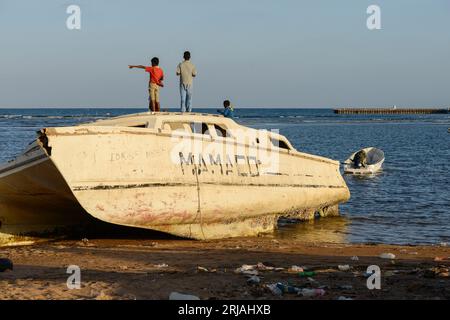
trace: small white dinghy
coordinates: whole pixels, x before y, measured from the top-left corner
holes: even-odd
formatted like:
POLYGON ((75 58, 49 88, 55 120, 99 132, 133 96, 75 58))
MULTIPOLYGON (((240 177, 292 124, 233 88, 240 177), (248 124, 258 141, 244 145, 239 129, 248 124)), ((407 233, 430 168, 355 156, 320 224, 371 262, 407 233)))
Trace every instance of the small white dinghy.
POLYGON ((344 162, 344 173, 355 174, 371 174, 380 171, 382 168, 383 163, 385 159, 384 153, 382 150, 372 147, 368 147, 370 148, 365 148, 354 153, 344 162), (366 155, 366 164, 362 166, 356 166, 354 159, 355 155, 361 151, 365 151, 366 155))

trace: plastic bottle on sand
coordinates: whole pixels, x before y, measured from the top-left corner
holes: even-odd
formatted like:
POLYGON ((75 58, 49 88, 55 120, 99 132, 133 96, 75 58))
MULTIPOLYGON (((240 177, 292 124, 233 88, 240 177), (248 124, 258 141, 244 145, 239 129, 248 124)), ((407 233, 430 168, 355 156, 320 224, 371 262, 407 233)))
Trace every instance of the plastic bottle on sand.
POLYGON ((172 292, 169 297, 169 300, 200 300, 200 298, 196 296, 192 295, 184 294, 176 292, 172 292))
POLYGON ((298 293, 298 295, 300 295, 304 297, 311 297, 322 296, 325 294, 325 290, 321 289, 314 289, 302 288, 298 293))

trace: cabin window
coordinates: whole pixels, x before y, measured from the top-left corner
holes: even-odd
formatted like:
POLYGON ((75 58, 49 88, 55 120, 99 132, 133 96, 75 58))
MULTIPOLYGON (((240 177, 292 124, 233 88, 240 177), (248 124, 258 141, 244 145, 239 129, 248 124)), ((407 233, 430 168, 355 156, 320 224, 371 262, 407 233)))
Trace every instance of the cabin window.
POLYGON ((201 134, 209 134, 208 126, 206 123, 202 123, 194 122, 196 123, 191 123, 190 125, 192 132, 192 133, 201 134))
POLYGON ((215 124, 213 125, 217 136, 220 137, 224 137, 224 138, 228 136, 230 136, 229 132, 227 132, 227 130, 221 126, 217 124, 215 124))
POLYGON ((287 145, 285 141, 276 139, 274 138, 269 138, 271 139, 271 143, 276 147, 283 149, 290 150, 290 147, 287 145))
POLYGON ((147 124, 145 123, 146 124, 142 124, 132 125, 128 127, 137 128, 147 128, 147 124))

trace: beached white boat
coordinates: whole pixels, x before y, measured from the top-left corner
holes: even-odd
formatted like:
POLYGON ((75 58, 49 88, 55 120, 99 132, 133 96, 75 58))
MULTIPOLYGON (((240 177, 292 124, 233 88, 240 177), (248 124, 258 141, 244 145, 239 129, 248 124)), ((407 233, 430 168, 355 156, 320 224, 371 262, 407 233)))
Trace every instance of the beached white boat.
POLYGON ((361 149, 366 152, 367 158, 367 162, 365 166, 361 167, 356 167, 354 162, 354 158, 357 152, 353 153, 344 163, 344 173, 355 174, 372 174, 377 172, 381 170, 385 159, 384 153, 382 150, 372 147, 361 149))
POLYGON ((58 230, 100 221, 118 225, 150 229, 196 239, 207 239, 254 235, 273 230, 279 215, 310 220, 315 214, 330 215, 338 214, 338 204, 349 200, 350 193, 339 171, 339 162, 318 156, 297 152, 284 136, 268 131, 256 130, 239 125, 232 120, 220 116, 190 113, 153 113, 145 112, 68 127, 43 128, 24 153, 0 167, 0 236, 7 238, 18 236, 50 234, 58 230))

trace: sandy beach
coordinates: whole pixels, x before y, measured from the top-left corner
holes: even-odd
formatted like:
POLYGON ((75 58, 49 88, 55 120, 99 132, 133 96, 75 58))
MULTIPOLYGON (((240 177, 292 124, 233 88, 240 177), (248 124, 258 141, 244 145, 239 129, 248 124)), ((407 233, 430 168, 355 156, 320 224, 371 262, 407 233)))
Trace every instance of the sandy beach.
POLYGON ((318 242, 306 243, 299 240, 289 240, 260 237, 214 241, 127 239, 64 240, 31 245, 0 248, 0 257, 12 259, 15 269, 0 273, 0 299, 167 299, 172 291, 195 295, 202 299, 337 299, 341 298, 362 299, 450 299, 449 266, 450 248, 446 246, 405 246, 322 243, 318 242), (277 297, 265 286, 277 282, 303 288, 324 288, 325 295, 308 298, 289 293, 277 297), (378 265, 381 270, 381 289, 368 290, 365 273, 369 265, 378 265), (81 288, 69 290, 66 284, 68 276, 66 272, 69 265, 78 265, 81 270, 81 288), (243 265, 257 265, 251 271, 258 274, 260 284, 247 284, 249 276, 235 271, 243 265), (311 277, 303 277, 289 269, 293 264, 316 273, 311 277), (396 256, 393 260, 379 258, 381 253, 391 253, 396 256), (340 271, 338 265, 350 265, 350 270, 340 271))

